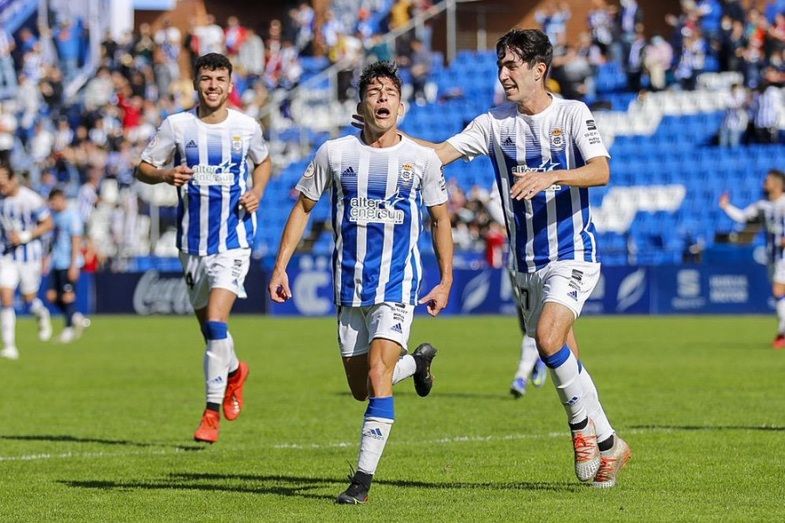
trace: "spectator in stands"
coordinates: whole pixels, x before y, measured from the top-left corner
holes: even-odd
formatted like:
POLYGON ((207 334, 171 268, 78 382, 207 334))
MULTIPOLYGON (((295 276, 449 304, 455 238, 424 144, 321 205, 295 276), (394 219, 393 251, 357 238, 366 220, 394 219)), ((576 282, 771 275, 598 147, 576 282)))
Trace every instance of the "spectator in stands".
POLYGON ((75 23, 69 19, 63 18, 60 22, 58 29, 55 30, 54 35, 61 66, 63 70, 65 81, 68 82, 72 80, 78 71, 79 61, 80 45, 82 34, 81 23, 75 23))
POLYGON ((628 87, 631 91, 636 92, 640 91, 642 84, 641 82, 644 69, 644 55, 647 44, 643 24, 638 24, 634 37, 627 48, 625 68, 628 82, 628 87))
POLYGON ((0 27, 0 100, 14 97, 16 95, 17 83, 17 79, 13 61, 12 54, 16 46, 13 37, 6 32, 4 28, 0 27))
POLYGON ((347 101, 355 99, 353 84, 354 74, 356 70, 362 66, 364 54, 364 50, 360 35, 351 35, 339 33, 337 43, 330 51, 330 59, 333 64, 344 64, 337 73, 336 85, 338 101, 342 103, 347 101))
POLYGON ((139 58, 146 65, 152 64, 153 60, 153 54, 156 44, 154 40, 150 24, 144 23, 140 25, 138 37, 137 35, 134 40, 131 53, 134 57, 139 58))
POLYGON ((247 28, 243 27, 236 16, 229 16, 227 19, 227 25, 224 31, 224 37, 226 48, 226 52, 229 57, 233 59, 238 55, 247 37, 247 28))
POLYGON ((706 43, 699 29, 684 31, 684 39, 679 61, 674 72, 675 77, 680 83, 683 89, 690 90, 694 90, 697 82, 697 76, 703 71, 705 64, 706 50, 706 43))
POLYGON ((304 1, 299 4, 296 11, 295 20, 297 26, 296 43, 297 47, 303 55, 309 55, 313 53, 314 24, 315 24, 315 12, 308 2, 304 1))
POLYGON ((571 17, 571 12, 567 3, 563 2, 557 3, 556 0, 548 0, 543 7, 535 12, 535 19, 540 25, 543 31, 548 37, 552 45, 561 44, 566 33, 567 23, 571 17))
POLYGON ((747 43, 744 31, 744 26, 742 22, 738 20, 732 20, 729 16, 723 17, 722 28, 722 32, 720 48, 720 66, 722 70, 731 71, 743 71, 743 52, 747 43))
POLYGON ((564 98, 582 100, 584 99, 588 91, 586 82, 592 76, 592 69, 587 59, 579 54, 574 46, 568 45, 564 47, 564 54, 558 57, 554 57, 552 64, 552 78, 557 81, 559 85, 560 93, 564 98))
POLYGON ((64 90, 62 73, 58 66, 47 66, 43 77, 39 83, 39 89, 46 106, 48 106, 49 118, 56 119, 60 116, 64 101, 64 90))
POLYGON ((215 17, 211 14, 207 14, 205 18, 205 24, 194 27, 194 32, 199 40, 199 54, 204 55, 210 53, 225 53, 224 31, 215 21, 215 17))
POLYGON ((265 47, 262 38, 257 34, 253 28, 248 28, 246 32, 246 36, 245 40, 240 47, 237 57, 237 72, 248 76, 252 84, 263 75, 265 67, 265 47))
POLYGON ((622 47, 623 56, 629 56, 631 45, 638 39, 639 31, 639 27, 643 22, 643 12, 636 0, 620 0, 620 8, 617 14, 616 21, 617 26, 616 31, 620 36, 622 47))
POLYGON ((0 164, 11 165, 11 152, 14 146, 15 139, 14 137, 17 126, 17 119, 12 108, 12 103, 8 101, 0 101, 0 164))
POLYGON ((411 40, 411 53, 403 65, 409 67, 412 80, 413 94, 413 99, 417 105, 426 105, 427 99, 425 88, 431 74, 432 64, 432 57, 431 53, 423 44, 419 39, 415 38, 411 40))
POLYGON ((720 131, 719 138, 719 145, 723 147, 736 147, 740 144, 741 138, 748 125, 748 93, 745 87, 738 83, 732 86, 726 103, 727 107, 720 131))
POLYGON ((604 55, 609 55, 610 47, 613 42, 613 18, 610 10, 605 0, 592 0, 592 8, 588 13, 588 24, 592 35, 593 41, 601 50, 604 55))
POLYGON ((773 85, 764 83, 760 88, 753 104, 753 123, 756 141, 765 144, 775 143, 778 141, 779 125, 782 119, 783 107, 783 100, 781 91, 773 85))

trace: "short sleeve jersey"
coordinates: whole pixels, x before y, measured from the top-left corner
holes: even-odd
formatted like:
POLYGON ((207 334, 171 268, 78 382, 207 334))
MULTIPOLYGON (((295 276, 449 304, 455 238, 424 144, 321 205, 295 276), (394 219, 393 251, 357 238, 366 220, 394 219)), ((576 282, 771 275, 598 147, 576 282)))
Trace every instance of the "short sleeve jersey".
POLYGON ((20 186, 17 194, 0 198, 0 229, 2 233, 4 249, 4 255, 10 255, 15 261, 26 262, 39 262, 43 257, 43 245, 41 238, 36 238, 25 244, 13 248, 9 242, 9 233, 31 232, 39 223, 47 218, 50 214, 47 204, 40 195, 26 187, 20 186))
POLYGON ((255 213, 247 213, 239 204, 239 200, 248 188, 248 160, 255 166, 264 161, 269 153, 259 125, 254 119, 230 108, 227 118, 219 124, 208 124, 198 119, 196 108, 166 118, 142 154, 142 160, 159 168, 184 164, 193 170, 193 178, 178 190, 177 228, 177 247, 183 252, 198 255, 210 255, 234 249, 251 247, 255 236, 256 218, 255 213))
POLYGON ((461 132, 447 141, 469 161, 479 155, 488 155, 493 164, 500 193, 513 256, 511 261, 514 269, 521 272, 533 272, 554 261, 565 260, 598 261, 596 236, 591 217, 588 189, 559 185, 549 187, 530 200, 512 200, 510 190, 519 175, 535 176, 543 172, 582 167, 589 160, 599 156, 609 157, 590 110, 583 102, 565 100, 553 97, 551 103, 543 112, 533 115, 521 114, 514 103, 503 104, 476 118, 461 132))
POLYGON ((326 142, 321 146, 296 187, 307 198, 318 201, 325 192, 329 192, 332 205, 332 222, 335 242, 333 269, 336 304, 344 306, 364 306, 387 302, 416 305, 422 273, 418 241, 422 228, 421 205, 434 206, 447 202, 447 193, 439 159, 433 150, 419 145, 405 137, 393 147, 375 148, 365 145, 358 136, 349 136, 326 142))

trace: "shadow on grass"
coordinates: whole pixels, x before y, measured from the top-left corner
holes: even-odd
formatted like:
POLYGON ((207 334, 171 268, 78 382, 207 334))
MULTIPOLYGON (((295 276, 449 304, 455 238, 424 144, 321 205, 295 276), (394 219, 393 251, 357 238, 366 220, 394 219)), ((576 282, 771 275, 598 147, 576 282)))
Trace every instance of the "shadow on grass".
POLYGON ((95 443, 109 445, 116 445, 140 447, 152 447, 158 445, 151 443, 136 442, 125 440, 117 440, 98 438, 93 438, 77 437, 69 435, 0 435, 0 439, 5 440, 34 441, 57 442, 88 443, 95 443))
POLYGON ((662 430, 685 431, 764 431, 785 432, 785 426, 769 425, 656 425, 653 424, 649 425, 635 425, 630 427, 631 429, 644 430, 662 430))
MULTIPOLYGON (((435 392, 434 396, 441 398, 466 399, 494 400, 509 401, 511 398, 509 393, 502 393, 490 392, 486 393, 476 392, 445 392, 439 391, 437 395, 435 392)), ((416 393, 412 391, 395 391, 395 397, 417 397, 416 393)), ((338 396, 351 398, 351 392, 335 392, 334 395, 338 396)))
MULTIPOLYGON (((117 440, 101 438, 78 437, 69 435, 0 435, 0 440, 32 441, 51 442, 81 443, 126 446, 143 448, 162 447, 172 447, 172 445, 162 443, 146 442, 137 442, 126 440, 117 440)), ((208 447, 201 445, 173 445, 176 450, 187 452, 197 452, 203 450, 208 447)))
MULTIPOLYGON (((325 500, 335 500, 335 495, 318 494, 308 491, 329 486, 335 489, 336 494, 346 486, 347 480, 339 480, 332 478, 319 478, 304 476, 275 475, 190 473, 172 473, 165 479, 153 481, 104 481, 98 480, 76 481, 59 481, 72 488, 127 491, 134 490, 185 490, 266 494, 289 497, 325 500)), ((455 489, 494 490, 518 490, 576 492, 586 487, 573 483, 563 482, 435 482, 403 480, 381 480, 373 482, 377 484, 408 488, 446 490, 455 489)))

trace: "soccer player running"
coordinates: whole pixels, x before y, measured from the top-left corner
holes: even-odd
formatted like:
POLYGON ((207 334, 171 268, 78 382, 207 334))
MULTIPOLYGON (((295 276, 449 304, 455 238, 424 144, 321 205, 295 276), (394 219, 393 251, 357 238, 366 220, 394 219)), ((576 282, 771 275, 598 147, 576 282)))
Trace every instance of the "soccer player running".
POLYGON ((205 340, 204 369, 206 388, 206 406, 194 437, 197 442, 215 443, 219 437, 221 404, 226 420, 236 420, 244 406, 243 387, 249 373, 248 365, 238 360, 228 325, 229 316, 236 298, 246 298, 243 283, 249 267, 251 250, 256 230, 256 212, 271 173, 271 159, 260 126, 254 119, 228 107, 228 98, 233 88, 231 62, 222 54, 210 53, 198 58, 194 67, 194 86, 200 103, 193 109, 167 117, 143 153, 137 172, 137 179, 149 184, 166 183, 176 187, 178 196, 178 212, 177 244, 191 303, 205 340), (247 160, 252 164, 252 187, 247 184, 247 160))
POLYGON ((61 343, 70 343, 81 335, 83 329, 89 325, 89 320, 76 310, 76 292, 81 268, 84 263, 81 250, 84 227, 77 211, 69 207, 68 201, 64 192, 57 188, 50 191, 48 204, 52 215, 54 227, 54 236, 52 244, 50 265, 51 273, 51 287, 47 294, 47 299, 56 305, 64 315, 65 327, 58 338, 61 343))
POLYGON ((615 434, 599 401, 597 391, 586 369, 569 349, 573 325, 599 278, 600 266, 589 204, 588 187, 607 185, 610 178, 608 156, 590 110, 581 102, 555 98, 544 88, 554 51, 547 37, 542 31, 513 29, 497 41, 498 77, 508 102, 477 117, 460 133, 434 147, 444 165, 462 157, 470 160, 479 155, 488 155, 492 160, 502 201, 511 247, 517 294, 523 311, 527 334, 534 338, 540 355, 549 368, 567 415, 573 441, 576 474, 579 480, 600 488, 614 486, 619 472, 631 456, 630 446, 615 434))
POLYGON ((42 264, 44 252, 41 237, 53 229, 53 222, 47 205, 43 198, 29 188, 21 185, 15 172, 8 166, 0 164, 0 225, 3 241, 3 252, 0 258, 0 329, 2 333, 3 348, 0 352, 0 356, 10 359, 18 359, 18 351, 15 338, 16 316, 14 305, 15 293, 18 288, 31 313, 37 317, 40 341, 47 341, 51 338, 52 330, 49 311, 37 296, 41 282, 42 264))
POLYGON ((365 67, 360 78, 358 112, 366 120, 362 133, 328 141, 320 147, 297 186, 300 193, 286 224, 268 290, 274 302, 283 302, 292 296, 285 268, 302 236, 309 214, 324 193, 330 192, 335 246, 333 257, 333 277, 338 316, 338 340, 349 387, 355 400, 369 402, 363 420, 357 469, 348 488, 336 498, 342 504, 364 504, 395 417, 393 385, 412 375, 418 396, 426 396, 433 386, 430 365, 437 351, 430 344, 422 344, 410 355, 406 351, 415 305, 425 303, 431 316, 436 316, 447 304, 452 281, 452 260, 453 248, 445 185, 440 162, 433 150, 419 145, 399 133, 396 122, 402 114, 401 83, 393 64, 378 62, 365 67), (422 227, 421 206, 428 207, 441 279, 425 296, 418 300, 422 272, 418 242, 422 227))
POLYGON ((772 294, 775 300, 778 319, 778 332, 772 344, 775 349, 785 349, 785 172, 775 169, 770 169, 764 181, 763 189, 766 194, 766 198, 757 201, 743 209, 739 209, 731 204, 729 195, 726 193, 721 196, 719 205, 732 220, 742 223, 761 220, 766 232, 766 240, 769 276, 772 286, 772 294))

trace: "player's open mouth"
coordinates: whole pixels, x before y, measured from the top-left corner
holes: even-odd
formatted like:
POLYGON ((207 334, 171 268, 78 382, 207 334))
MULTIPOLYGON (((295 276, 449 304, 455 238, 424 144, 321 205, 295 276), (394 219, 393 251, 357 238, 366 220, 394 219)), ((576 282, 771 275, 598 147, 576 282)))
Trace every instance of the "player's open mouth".
POLYGON ((380 119, 385 119, 389 117, 391 113, 389 109, 387 108, 380 108, 375 111, 375 113, 376 117, 380 119))

